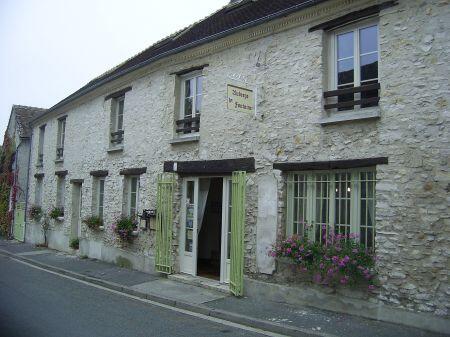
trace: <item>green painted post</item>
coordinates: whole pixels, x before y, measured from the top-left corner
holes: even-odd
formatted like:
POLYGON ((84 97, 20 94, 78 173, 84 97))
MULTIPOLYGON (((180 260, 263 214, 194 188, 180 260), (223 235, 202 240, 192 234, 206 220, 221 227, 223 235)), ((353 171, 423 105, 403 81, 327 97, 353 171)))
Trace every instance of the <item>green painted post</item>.
POLYGON ((243 296, 243 282, 244 260, 244 237, 245 215, 245 202, 246 180, 246 172, 241 171, 237 171, 232 173, 232 194, 231 227, 231 252, 230 259, 231 257, 230 274, 230 291, 236 296, 243 296))
POLYGON ((173 174, 158 174, 157 199, 157 213, 156 236, 156 248, 155 269, 160 272, 168 274, 172 273, 172 237, 173 215, 173 194, 175 181, 173 174))

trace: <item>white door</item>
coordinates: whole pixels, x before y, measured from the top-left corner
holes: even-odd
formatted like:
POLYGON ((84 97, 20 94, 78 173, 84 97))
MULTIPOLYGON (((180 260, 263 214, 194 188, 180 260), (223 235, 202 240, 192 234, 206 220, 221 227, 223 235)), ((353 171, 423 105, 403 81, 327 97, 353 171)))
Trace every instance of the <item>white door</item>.
POLYGON ((229 283, 230 277, 230 249, 231 227, 231 196, 232 182, 231 177, 223 177, 223 188, 222 211, 222 223, 221 256, 221 260, 220 283, 229 283))
POLYGON ((182 219, 180 241, 180 272, 196 276, 197 266, 197 246, 198 214, 198 198, 199 182, 198 178, 187 178, 183 180, 182 195, 182 219))

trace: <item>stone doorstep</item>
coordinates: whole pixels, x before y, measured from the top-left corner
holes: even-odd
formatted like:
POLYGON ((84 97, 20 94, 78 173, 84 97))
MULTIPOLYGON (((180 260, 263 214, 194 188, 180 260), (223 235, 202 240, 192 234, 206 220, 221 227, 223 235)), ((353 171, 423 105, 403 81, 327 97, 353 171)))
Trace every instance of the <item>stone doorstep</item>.
POLYGON ((49 265, 0 249, 0 255, 11 257, 61 275, 69 276, 92 284, 96 284, 104 287, 113 290, 166 305, 217 318, 242 325, 266 330, 267 331, 288 336, 312 336, 323 335, 308 330, 284 324, 274 323, 252 317, 217 309, 213 309, 202 305, 197 305, 159 296, 152 294, 146 294, 126 286, 80 274, 78 273, 49 265))
POLYGON ((222 292, 220 293, 231 294, 228 284, 223 284, 216 280, 206 278, 202 277, 185 274, 171 274, 167 276, 168 279, 176 281, 190 285, 201 287, 207 289, 222 292))

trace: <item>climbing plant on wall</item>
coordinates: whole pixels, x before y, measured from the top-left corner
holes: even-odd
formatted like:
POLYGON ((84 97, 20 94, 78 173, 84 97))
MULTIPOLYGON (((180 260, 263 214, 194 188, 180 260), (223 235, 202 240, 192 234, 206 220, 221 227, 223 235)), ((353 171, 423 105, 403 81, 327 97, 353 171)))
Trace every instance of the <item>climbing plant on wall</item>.
POLYGON ((0 235, 7 235, 11 224, 12 214, 9 210, 9 201, 12 190, 12 200, 15 201, 15 190, 13 186, 14 180, 14 174, 12 169, 12 165, 14 160, 14 150, 15 148, 12 140, 5 133, 3 144, 0 150, 0 220, 0 235))

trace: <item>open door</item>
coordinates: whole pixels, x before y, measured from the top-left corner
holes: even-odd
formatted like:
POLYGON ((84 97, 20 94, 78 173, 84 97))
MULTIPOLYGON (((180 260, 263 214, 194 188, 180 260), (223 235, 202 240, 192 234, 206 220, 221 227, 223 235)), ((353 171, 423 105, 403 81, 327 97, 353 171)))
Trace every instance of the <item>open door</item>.
POLYGON ((183 180, 182 197, 182 218, 180 238, 180 272, 196 276, 197 266, 197 247, 198 231, 199 185, 199 178, 186 178, 183 180))
POLYGON ((173 196, 175 180, 173 174, 158 174, 157 199, 157 212, 156 235, 156 243, 155 266, 155 270, 159 272, 168 274, 172 273, 172 260, 171 256, 172 252, 172 237, 173 215, 173 196))
POLYGON ((230 291, 236 296, 243 296, 243 280, 244 258, 244 236, 245 214, 245 203, 246 181, 246 172, 242 171, 237 171, 232 173, 232 181, 231 216, 231 224, 230 269, 230 291))

